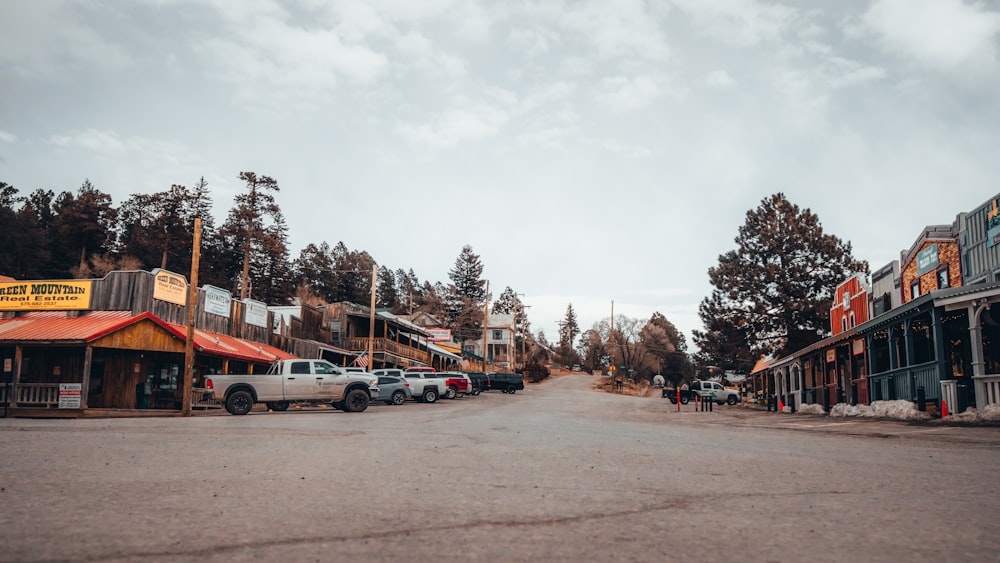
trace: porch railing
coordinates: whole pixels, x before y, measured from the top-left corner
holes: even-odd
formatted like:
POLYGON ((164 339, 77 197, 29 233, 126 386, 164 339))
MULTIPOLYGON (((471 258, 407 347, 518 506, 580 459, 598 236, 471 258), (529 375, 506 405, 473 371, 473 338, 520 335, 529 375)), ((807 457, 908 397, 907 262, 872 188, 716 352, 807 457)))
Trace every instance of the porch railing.
POLYGON ((983 400, 984 404, 980 407, 984 409, 986 405, 995 404, 1000 404, 1000 375, 993 375, 977 376, 973 378, 977 385, 981 390, 983 400))
POLYGON ((924 387, 926 400, 938 399, 940 390, 938 369, 938 365, 935 361, 869 375, 869 379, 873 394, 872 400, 885 400, 894 399, 915 401, 917 397, 916 389, 920 387, 924 387), (876 387, 882 396, 877 397, 874 392, 876 387))
POLYGON ((941 386, 941 399, 952 414, 958 414, 958 402, 957 381, 953 380, 945 380, 940 382, 941 386))
POLYGON ((213 398, 205 398, 208 390, 204 388, 192 388, 191 395, 191 404, 192 408, 202 409, 221 408, 222 406, 221 402, 213 398))
POLYGON ((19 407, 42 407, 53 408, 58 407, 59 399, 59 383, 20 383, 15 386, 15 401, 19 407))
MULTIPOLYGON (((375 338, 373 341, 373 352, 387 352, 391 354, 426 364, 430 363, 430 355, 428 352, 403 344, 383 338, 375 338)), ((347 348, 351 350, 368 350, 368 338, 347 338, 345 343, 347 348)))

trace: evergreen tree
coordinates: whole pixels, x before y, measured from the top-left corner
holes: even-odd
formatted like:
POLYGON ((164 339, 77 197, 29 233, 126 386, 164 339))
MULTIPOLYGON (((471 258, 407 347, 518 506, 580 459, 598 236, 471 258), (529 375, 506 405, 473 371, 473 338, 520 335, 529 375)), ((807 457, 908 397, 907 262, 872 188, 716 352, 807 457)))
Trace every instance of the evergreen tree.
POLYGON ((449 271, 449 277, 454 285, 456 295, 481 304, 486 297, 485 292, 485 280, 481 279, 483 265, 480 260, 480 256, 474 253, 471 245, 464 245, 456 261, 454 268, 449 271))
POLYGON ((382 308, 387 308, 393 311, 398 311, 400 303, 400 299, 396 289, 396 280, 393 271, 384 266, 378 268, 377 280, 376 299, 377 307, 382 308))
POLYGON ((239 249, 242 256, 242 271, 237 275, 233 276, 241 298, 245 300, 252 285, 268 284, 259 272, 267 267, 264 263, 255 262, 254 258, 260 259, 265 247, 276 248, 285 246, 285 239, 268 241, 266 237, 283 236, 284 228, 272 229, 280 214, 280 208, 276 202, 273 192, 281 191, 277 181, 268 176, 259 176, 253 172, 241 172, 238 178, 246 183, 246 192, 234 197, 235 205, 230 211, 226 222, 223 227, 223 233, 229 244, 230 248, 239 249))
POLYGON ((69 192, 63 192, 54 203, 54 221, 56 238, 59 242, 52 247, 58 262, 76 277, 89 277, 91 273, 87 261, 90 256, 108 253, 111 249, 114 229, 116 225, 117 211, 112 205, 112 197, 92 185, 89 180, 85 180, 75 195, 69 192))
POLYGON ((0 232, 5 233, 4 244, 0 245, 0 275, 6 275, 19 279, 38 279, 49 262, 48 241, 45 233, 38 224, 36 215, 28 203, 28 198, 21 196, 15 187, 0 181, 0 232))
POLYGON ((758 208, 749 211, 736 239, 739 248, 719 257, 719 265, 708 270, 714 291, 700 304, 699 311, 705 330, 693 333, 701 352, 699 358, 719 367, 747 372, 758 355, 773 352, 784 355, 820 340, 828 331, 830 306, 836 285, 856 272, 868 273, 868 263, 852 258, 850 244, 824 232, 816 215, 789 202, 781 192, 762 200, 758 208))

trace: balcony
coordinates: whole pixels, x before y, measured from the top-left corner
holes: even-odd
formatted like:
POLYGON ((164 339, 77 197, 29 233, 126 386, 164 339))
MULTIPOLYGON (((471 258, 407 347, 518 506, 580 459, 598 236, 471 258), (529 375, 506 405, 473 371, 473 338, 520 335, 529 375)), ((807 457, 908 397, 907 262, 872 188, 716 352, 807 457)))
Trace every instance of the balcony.
MULTIPOLYGON (((388 353, 399 357, 429 365, 430 361, 430 355, 427 351, 418 349, 408 345, 384 338, 376 338, 372 340, 374 353, 388 353)), ((346 338, 346 345, 347 349, 358 352, 368 350, 369 338, 346 338)))

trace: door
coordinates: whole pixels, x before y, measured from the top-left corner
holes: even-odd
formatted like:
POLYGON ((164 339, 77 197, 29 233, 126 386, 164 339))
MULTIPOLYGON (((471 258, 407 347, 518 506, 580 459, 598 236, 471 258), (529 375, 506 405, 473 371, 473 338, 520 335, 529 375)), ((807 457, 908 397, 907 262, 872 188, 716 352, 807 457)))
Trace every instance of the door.
MULTIPOLYGON (((312 370, 312 362, 308 360, 293 361, 288 364, 288 373, 284 374, 284 399, 291 400, 302 400, 315 398, 319 396, 319 388, 316 378, 312 370)), ((276 400, 281 399, 278 397, 269 397, 270 400, 276 400)))
POLYGON ((343 395, 343 389, 346 384, 346 378, 331 364, 325 361, 313 361, 314 378, 317 396, 332 400, 341 398, 343 395))

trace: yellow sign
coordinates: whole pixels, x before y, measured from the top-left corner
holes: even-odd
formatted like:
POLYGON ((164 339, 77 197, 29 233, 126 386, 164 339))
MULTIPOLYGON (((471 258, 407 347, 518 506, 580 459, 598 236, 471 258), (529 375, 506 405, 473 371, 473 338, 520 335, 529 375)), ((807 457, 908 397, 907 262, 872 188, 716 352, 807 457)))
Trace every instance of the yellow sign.
POLYGON ((92 292, 92 280, 81 281, 75 280, 65 281, 57 280, 55 281, 32 281, 0 282, 0 310, 11 311, 60 310, 86 310, 90 308, 90 304, 92 292))
POLYGON ((153 270, 154 278, 154 285, 153 298, 183 306, 187 304, 188 290, 188 285, 184 276, 160 269, 153 270))
POLYGON ((992 208, 988 211, 987 215, 987 219, 992 219, 1000 214, 1000 209, 998 209, 997 200, 993 200, 992 204, 992 208))

